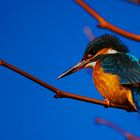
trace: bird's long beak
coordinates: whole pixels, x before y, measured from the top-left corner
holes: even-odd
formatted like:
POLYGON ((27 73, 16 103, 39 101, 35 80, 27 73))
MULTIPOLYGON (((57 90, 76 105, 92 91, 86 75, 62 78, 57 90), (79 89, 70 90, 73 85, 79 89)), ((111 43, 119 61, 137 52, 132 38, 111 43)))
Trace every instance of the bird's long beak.
POLYGON ((58 77, 57 79, 59 79, 69 75, 82 69, 86 67, 87 68, 92 66, 90 65, 94 65, 92 64, 101 58, 105 56, 104 54, 98 54, 100 55, 96 55, 88 59, 81 60, 80 62, 66 71, 59 76, 58 77))
POLYGON ((81 61, 77 64, 66 71, 59 76, 58 77, 57 79, 59 79, 69 75, 80 70, 80 69, 84 68, 87 63, 89 63, 89 61, 87 60, 83 60, 81 61))

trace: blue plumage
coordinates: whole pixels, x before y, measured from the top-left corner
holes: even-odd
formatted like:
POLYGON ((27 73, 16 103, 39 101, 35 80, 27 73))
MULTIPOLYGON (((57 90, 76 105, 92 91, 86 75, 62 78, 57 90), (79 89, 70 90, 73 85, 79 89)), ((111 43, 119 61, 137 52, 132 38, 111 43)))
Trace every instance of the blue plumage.
POLYGON ((140 68, 139 59, 138 59, 131 55, 122 53, 119 53, 115 54, 108 54, 104 60, 102 62, 102 66, 105 72, 109 73, 116 74, 120 77, 120 80, 121 84, 136 84, 140 83, 140 68))
POLYGON ((118 53, 114 54, 109 54, 104 58, 102 62, 102 66, 105 72, 113 74, 118 75, 119 79, 120 79, 120 83, 124 86, 126 86, 130 88, 131 89, 134 102, 135 103, 139 113, 140 111, 140 66, 139 59, 129 54, 123 53, 118 53))
POLYGON ((137 110, 140 114, 140 88, 138 87, 131 87, 131 91, 132 89, 134 103, 136 104, 136 108, 139 110, 137 110))

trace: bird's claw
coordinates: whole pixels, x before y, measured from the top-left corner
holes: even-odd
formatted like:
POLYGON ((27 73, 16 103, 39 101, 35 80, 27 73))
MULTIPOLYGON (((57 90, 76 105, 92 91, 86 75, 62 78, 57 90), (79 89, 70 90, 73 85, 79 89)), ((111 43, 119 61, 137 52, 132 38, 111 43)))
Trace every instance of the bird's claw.
POLYGON ((106 104, 104 107, 106 108, 110 107, 110 103, 111 104, 109 100, 109 98, 108 100, 107 98, 103 101, 107 103, 106 104))

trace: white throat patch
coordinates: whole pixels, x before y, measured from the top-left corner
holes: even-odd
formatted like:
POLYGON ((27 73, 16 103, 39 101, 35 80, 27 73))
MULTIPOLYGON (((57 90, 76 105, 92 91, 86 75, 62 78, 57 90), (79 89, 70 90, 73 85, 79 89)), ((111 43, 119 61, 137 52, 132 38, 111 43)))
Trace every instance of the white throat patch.
POLYGON ((114 54, 118 53, 118 51, 111 49, 110 48, 107 52, 107 54, 114 54))
POLYGON ((95 67, 96 63, 97 62, 92 62, 88 63, 85 67, 87 68, 91 68, 95 67))

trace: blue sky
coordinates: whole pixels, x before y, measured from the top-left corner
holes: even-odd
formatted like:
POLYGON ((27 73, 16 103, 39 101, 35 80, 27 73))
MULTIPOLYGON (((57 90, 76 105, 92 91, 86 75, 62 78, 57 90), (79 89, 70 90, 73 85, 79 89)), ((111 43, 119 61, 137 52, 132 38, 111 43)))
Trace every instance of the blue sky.
MULTIPOLYGON (((96 90, 94 86, 90 75, 86 70, 82 70, 70 76, 60 80, 56 80, 57 76, 70 67, 78 62, 81 58, 88 41, 88 39, 83 31, 83 26, 89 26, 96 36, 111 32, 104 29, 96 28, 97 22, 72 0, 63 0, 59 1, 55 0, 50 1, 48 0, 20 0, 22 1, 14 0, 2 0, 0 3, 0 58, 41 79, 65 91, 100 99, 103 99, 96 90)), ((123 139, 123 137, 112 130, 102 126, 95 125, 94 121, 96 117, 102 117, 108 120, 116 123, 123 128, 135 134, 140 136, 139 130, 140 128, 140 118, 137 113, 129 113, 125 111, 109 108, 109 109, 96 105, 68 99, 53 99, 53 93, 31 81, 5 68, 1 67, 0 70, 0 86, 1 90, 0 95, 0 140, 7 140, 67 140, 75 139, 82 140, 90 139, 101 140, 104 138, 113 139, 123 139)), ((135 5, 123 2, 120 0, 101 0, 95 1, 85 0, 87 2, 104 16, 110 22, 122 28, 137 34, 140 34, 139 30, 140 16, 140 7, 135 5)), ((123 37, 119 36, 129 47, 133 55, 140 57, 140 43, 123 37)))

